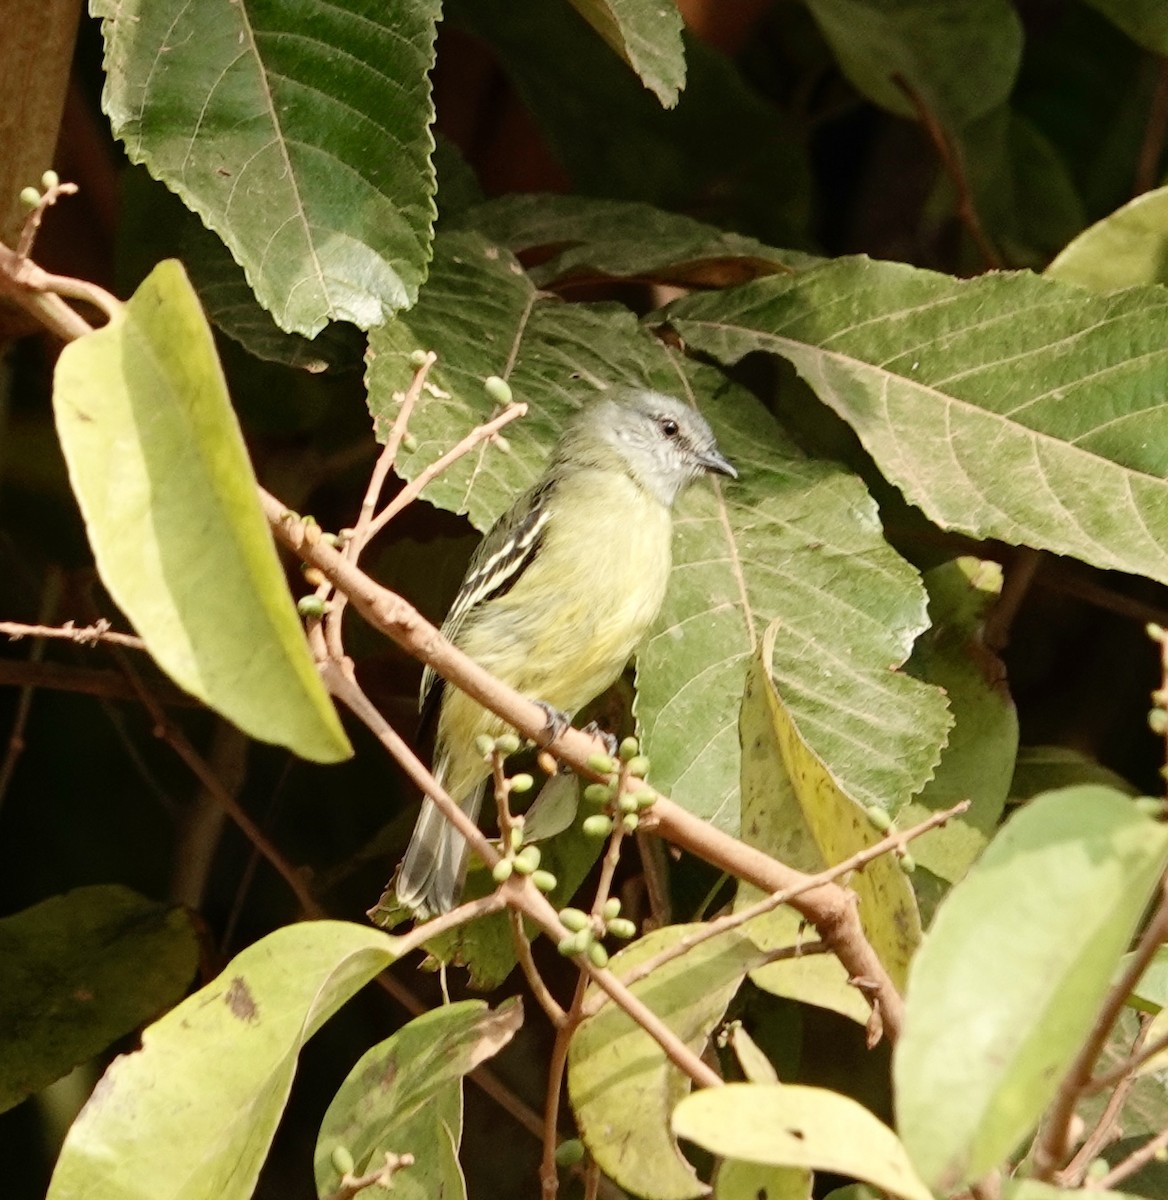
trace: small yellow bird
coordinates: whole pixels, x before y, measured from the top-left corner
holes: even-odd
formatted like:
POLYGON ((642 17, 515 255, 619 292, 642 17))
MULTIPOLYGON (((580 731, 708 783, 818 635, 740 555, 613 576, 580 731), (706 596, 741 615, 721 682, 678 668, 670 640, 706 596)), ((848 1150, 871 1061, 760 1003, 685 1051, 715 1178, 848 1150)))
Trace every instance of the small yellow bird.
MULTIPOLYGON (((671 568, 672 507, 687 485, 706 473, 737 477, 702 416, 675 396, 627 387, 588 404, 566 428, 541 479, 496 522, 475 552, 441 632, 486 670, 528 697, 569 716, 614 683, 661 610, 671 568)), ((422 713, 440 704, 434 760, 435 778, 472 818, 477 820, 490 770, 474 743, 481 735, 500 736, 507 724, 427 669, 421 682, 422 713)), ((397 899, 420 919, 448 911, 455 905, 465 873, 467 844, 431 801, 425 800, 395 883, 397 899)))

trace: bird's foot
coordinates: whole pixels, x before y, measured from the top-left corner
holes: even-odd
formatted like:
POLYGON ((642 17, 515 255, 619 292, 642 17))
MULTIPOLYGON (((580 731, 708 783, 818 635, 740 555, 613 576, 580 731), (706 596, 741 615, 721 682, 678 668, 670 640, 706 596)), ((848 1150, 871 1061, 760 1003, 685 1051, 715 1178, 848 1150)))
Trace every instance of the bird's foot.
POLYGON ((556 741, 565 730, 570 727, 571 721, 569 715, 545 702, 537 700, 533 702, 544 712, 546 720, 545 727, 540 736, 536 739, 536 743, 542 748, 546 748, 556 741))
POLYGON ((604 742, 606 750, 609 756, 615 758, 619 749, 619 740, 613 733, 603 728, 595 721, 592 721, 582 728, 582 732, 594 737, 598 737, 604 742))

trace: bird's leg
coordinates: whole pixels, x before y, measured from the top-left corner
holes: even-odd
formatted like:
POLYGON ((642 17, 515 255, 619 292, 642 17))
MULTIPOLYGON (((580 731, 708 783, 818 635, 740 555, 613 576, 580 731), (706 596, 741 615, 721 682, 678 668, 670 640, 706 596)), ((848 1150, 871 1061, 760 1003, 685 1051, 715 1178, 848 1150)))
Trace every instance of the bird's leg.
POLYGON ((571 721, 570 717, 566 712, 557 709, 545 702, 538 700, 534 700, 535 705, 544 713, 546 720, 545 728, 536 740, 536 744, 545 749, 555 742, 564 731, 570 727, 571 721))
POLYGON ((606 751, 610 757, 617 757, 620 742, 613 733, 603 728, 595 721, 591 721, 580 731, 591 736, 598 737, 604 742, 606 751))

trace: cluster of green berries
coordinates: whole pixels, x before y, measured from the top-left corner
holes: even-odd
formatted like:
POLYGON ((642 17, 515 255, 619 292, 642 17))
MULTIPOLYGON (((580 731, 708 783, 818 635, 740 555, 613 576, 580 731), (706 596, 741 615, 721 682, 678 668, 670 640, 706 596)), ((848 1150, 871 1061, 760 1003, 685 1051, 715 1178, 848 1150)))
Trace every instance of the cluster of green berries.
MULTIPOLYGON (((540 869, 541 851, 537 845, 524 843, 524 817, 516 816, 512 821, 507 845, 501 847, 503 855, 491 870, 496 883, 503 884, 514 874, 530 877, 536 888, 547 894, 556 888, 558 882, 553 873, 540 869)), ((517 752, 522 744, 518 735, 510 732, 495 738, 482 734, 475 741, 476 750, 487 760, 497 753, 505 757, 517 752)), ((518 773, 505 780, 508 794, 522 794, 530 791, 534 784, 534 778, 528 773, 518 773)))
MULTIPOLYGON (((43 199, 43 194, 41 190, 31 185, 22 189, 20 193, 20 200, 23 205, 30 210, 38 207, 43 199)), ((45 171, 41 178, 41 186, 44 192, 54 191, 61 183, 57 172, 50 169, 45 171)))
POLYGON ((621 903, 618 898, 612 897, 606 900, 599 913, 590 914, 576 908, 564 908, 558 914, 561 922, 570 933, 560 941, 557 947, 560 953, 568 957, 584 953, 595 968, 603 969, 609 960, 609 954, 599 939, 606 935, 626 940, 635 936, 636 928, 634 922, 620 916, 621 903))
POLYGON ((656 796, 650 788, 631 793, 623 788, 624 781, 631 776, 645 778, 650 768, 649 759, 640 753, 638 740, 630 736, 621 743, 618 753, 620 765, 607 754, 593 754, 588 761, 588 767, 597 773, 610 776, 606 782, 589 784, 583 790, 584 801, 603 809, 583 820, 582 829, 586 836, 598 838, 608 837, 619 818, 624 833, 633 834, 639 826, 639 814, 654 804, 656 796))

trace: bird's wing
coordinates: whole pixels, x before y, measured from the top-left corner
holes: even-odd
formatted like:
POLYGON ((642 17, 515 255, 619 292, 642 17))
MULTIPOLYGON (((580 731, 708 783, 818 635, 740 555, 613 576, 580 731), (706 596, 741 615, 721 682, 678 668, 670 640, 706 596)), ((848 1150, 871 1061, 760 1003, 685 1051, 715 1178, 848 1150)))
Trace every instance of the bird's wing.
MULTIPOLYGON (((479 605, 505 594, 515 585, 537 552, 550 516, 550 497, 555 481, 545 479, 536 488, 519 499, 492 526, 472 557, 462 584, 441 627, 442 634, 455 643, 468 615, 479 605)), ((421 725, 425 727, 440 705, 444 681, 427 665, 421 681, 419 706, 422 714, 421 725)))

